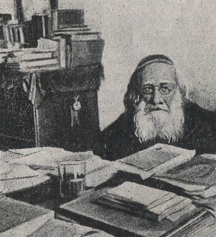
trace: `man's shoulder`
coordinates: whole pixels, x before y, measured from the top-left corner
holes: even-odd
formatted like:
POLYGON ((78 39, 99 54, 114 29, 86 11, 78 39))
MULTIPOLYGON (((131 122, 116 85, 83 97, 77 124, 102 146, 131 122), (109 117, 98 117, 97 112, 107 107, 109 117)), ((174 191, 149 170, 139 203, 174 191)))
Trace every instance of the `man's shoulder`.
POLYGON ((186 101, 185 106, 185 112, 186 116, 189 116, 194 118, 195 119, 209 119, 213 117, 216 117, 216 113, 213 111, 208 110, 208 109, 203 108, 197 104, 191 101, 186 101))

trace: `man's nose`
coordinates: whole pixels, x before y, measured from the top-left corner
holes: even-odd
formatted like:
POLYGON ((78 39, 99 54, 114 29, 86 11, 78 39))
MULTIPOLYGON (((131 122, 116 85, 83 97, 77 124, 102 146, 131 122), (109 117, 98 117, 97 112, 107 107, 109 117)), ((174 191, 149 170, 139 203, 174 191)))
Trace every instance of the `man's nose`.
POLYGON ((163 104, 163 99, 161 94, 157 88, 156 87, 153 95, 153 99, 152 97, 154 105, 163 104))

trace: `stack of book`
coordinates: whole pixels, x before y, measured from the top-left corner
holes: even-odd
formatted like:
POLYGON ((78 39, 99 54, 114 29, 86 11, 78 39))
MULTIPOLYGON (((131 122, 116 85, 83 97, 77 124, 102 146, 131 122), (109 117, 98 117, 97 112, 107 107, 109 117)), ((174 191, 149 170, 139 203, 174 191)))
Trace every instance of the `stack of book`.
POLYGON ((171 192, 166 191, 157 189, 131 182, 124 182, 124 183, 103 193, 96 201, 97 203, 116 209, 128 212, 132 214, 140 216, 152 220, 161 221, 166 218, 167 219, 174 222, 178 220, 182 221, 188 218, 192 213, 195 214, 199 209, 194 205, 190 199, 185 197, 179 196, 171 192))
POLYGON ((8 54, 4 55, 0 51, 1 62, 4 62, 3 57, 7 57, 6 68, 22 72, 50 70, 55 70, 61 68, 69 68, 79 66, 84 66, 93 65, 101 63, 103 49, 104 47, 104 43, 99 32, 93 31, 84 23, 84 10, 78 9, 51 9, 51 21, 49 21, 49 16, 42 14, 32 16, 32 21, 22 23, 14 22, 9 24, 7 21, 11 19, 11 15, 4 14, 0 14, 0 40, 2 39, 5 44, 4 46, 8 49, 8 54), (30 47, 27 49, 17 50, 17 44, 19 48, 24 47, 30 47), (56 53, 51 55, 51 51, 56 53), (11 44, 12 48, 10 50, 9 48, 11 44), (13 51, 22 51, 20 52, 15 52, 13 51))
POLYGON ((65 55, 66 60, 66 64, 65 66, 69 68, 71 67, 78 66, 93 65, 101 62, 103 49, 104 47, 104 42, 101 37, 101 33, 93 31, 86 25, 74 25, 74 26, 67 28, 57 30, 52 32, 53 39, 55 40, 58 38, 64 41, 66 45, 65 48, 66 48, 65 55))
POLYGON ((9 52, 8 51, 7 58, 6 68, 7 68, 11 70, 18 70, 22 72, 24 72, 34 70, 40 71, 41 70, 55 70, 60 68, 59 64, 59 60, 57 52, 59 47, 59 43, 55 41, 50 40, 42 38, 38 40, 38 47, 36 48, 24 48, 20 50, 9 52))

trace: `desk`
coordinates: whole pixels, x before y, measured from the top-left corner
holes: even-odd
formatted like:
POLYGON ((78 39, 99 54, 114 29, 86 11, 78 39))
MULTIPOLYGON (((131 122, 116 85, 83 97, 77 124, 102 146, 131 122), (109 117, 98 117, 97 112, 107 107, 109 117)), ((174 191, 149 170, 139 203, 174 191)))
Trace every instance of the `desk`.
POLYGON ((100 206, 92 202, 101 192, 93 192, 81 198, 62 205, 58 211, 59 217, 65 216, 75 220, 79 223, 84 225, 88 225, 92 227, 101 229, 113 235, 118 236, 122 236, 150 237, 173 236, 178 236, 185 237, 185 231, 183 228, 185 225, 189 233, 190 229, 187 225, 192 219, 196 220, 197 226, 200 226, 200 221, 204 220, 208 223, 204 223, 208 226, 215 224, 215 219, 208 213, 204 211, 201 211, 186 223, 182 223, 178 222, 174 223, 165 219, 160 222, 149 221, 149 220, 140 218, 127 213, 124 213, 120 211, 100 206), (177 235, 177 234, 181 229, 181 234, 177 235))
MULTIPOLYGON (((160 222, 156 222, 135 216, 128 213, 98 205, 94 200, 103 192, 111 187, 116 186, 124 181, 124 178, 121 174, 119 177, 115 177, 111 180, 92 191, 85 196, 78 199, 62 205, 57 210, 57 217, 62 218, 66 217, 67 218, 72 219, 83 225, 88 225, 95 228, 101 229, 117 237, 123 236, 144 237, 155 237, 174 236, 183 237, 188 236, 192 237, 202 236, 206 232, 205 236, 215 236, 216 231, 215 218, 208 212, 202 209, 199 212, 192 216, 186 221, 180 221, 175 223, 165 219, 160 222)), ((139 182, 137 177, 132 176, 133 181, 139 182)))

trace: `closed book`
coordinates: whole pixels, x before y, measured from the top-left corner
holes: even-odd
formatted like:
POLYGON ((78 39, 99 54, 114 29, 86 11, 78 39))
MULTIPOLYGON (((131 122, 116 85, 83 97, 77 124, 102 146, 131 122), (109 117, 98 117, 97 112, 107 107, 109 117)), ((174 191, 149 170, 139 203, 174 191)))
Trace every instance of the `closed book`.
POLYGON ((56 58, 51 58, 49 59, 45 59, 33 60, 29 60, 12 63, 7 65, 7 68, 20 68, 18 69, 25 68, 29 68, 34 67, 45 66, 49 65, 58 64, 58 59, 56 58))
POLYGON ((71 39, 71 41, 82 41, 95 40, 99 40, 102 38, 100 37, 101 33, 99 32, 95 32, 88 30, 89 31, 77 30, 69 30, 67 31, 59 31, 53 32, 54 37, 55 36, 59 36, 65 34, 69 35, 71 39))
POLYGON ((13 19, 12 18, 11 14, 0 14, 0 24, 7 24, 9 20, 13 19))
POLYGON ((100 39, 100 40, 80 41, 72 41, 71 44, 71 51, 72 49, 71 56, 71 67, 77 66, 80 65, 84 66, 87 65, 92 65, 101 63, 103 53, 104 45, 104 40, 100 39))
POLYGON ((47 37, 48 33, 48 15, 44 15, 40 14, 42 15, 33 15, 32 18, 32 46, 35 47, 37 46, 37 40, 41 38, 42 37, 47 37))
POLYGON ((53 57, 53 53, 51 52, 36 52, 38 53, 31 52, 33 53, 29 52, 30 53, 23 51, 19 51, 21 52, 15 52, 13 53, 14 57, 8 57, 8 62, 7 60, 8 64, 10 61, 11 63, 14 62, 23 61, 36 60, 45 59, 49 59, 53 57))
POLYGON ((158 144, 129 156, 119 160, 115 162, 115 165, 118 170, 122 170, 131 173, 135 173, 140 175, 144 179, 148 178, 154 174, 159 174, 185 163, 193 158, 195 154, 195 150, 189 150, 177 147, 171 145, 163 144, 158 143, 158 144))
POLYGON ((74 41, 89 41, 98 40, 102 39, 100 37, 100 33, 98 32, 78 32, 78 33, 71 35, 71 40, 74 41))
POLYGON ((52 10, 51 11, 51 27, 52 31, 53 31, 64 28, 72 27, 75 25, 80 25, 80 26, 84 25, 84 10, 78 9, 54 9, 52 10))
POLYGON ((46 65, 32 67, 24 68, 19 69, 20 72, 27 73, 41 72, 54 71, 61 69, 60 68, 59 63, 54 64, 46 65))
POLYGON ((32 233, 43 225, 49 220, 54 218, 54 212, 50 210, 47 210, 43 208, 35 206, 9 198, 5 197, 6 196, 1 196, 0 199, 0 235, 1 237, 16 236, 26 236, 32 233))
POLYGON ((10 42, 13 43, 19 43, 24 44, 26 43, 25 24, 10 24, 9 26, 8 24, 9 34, 10 42))
POLYGON ((70 27, 62 29, 57 30, 52 32, 53 35, 57 34, 61 34, 65 33, 67 34, 79 32, 87 32, 91 30, 91 28, 90 28, 86 25, 82 26, 72 27, 70 27))

